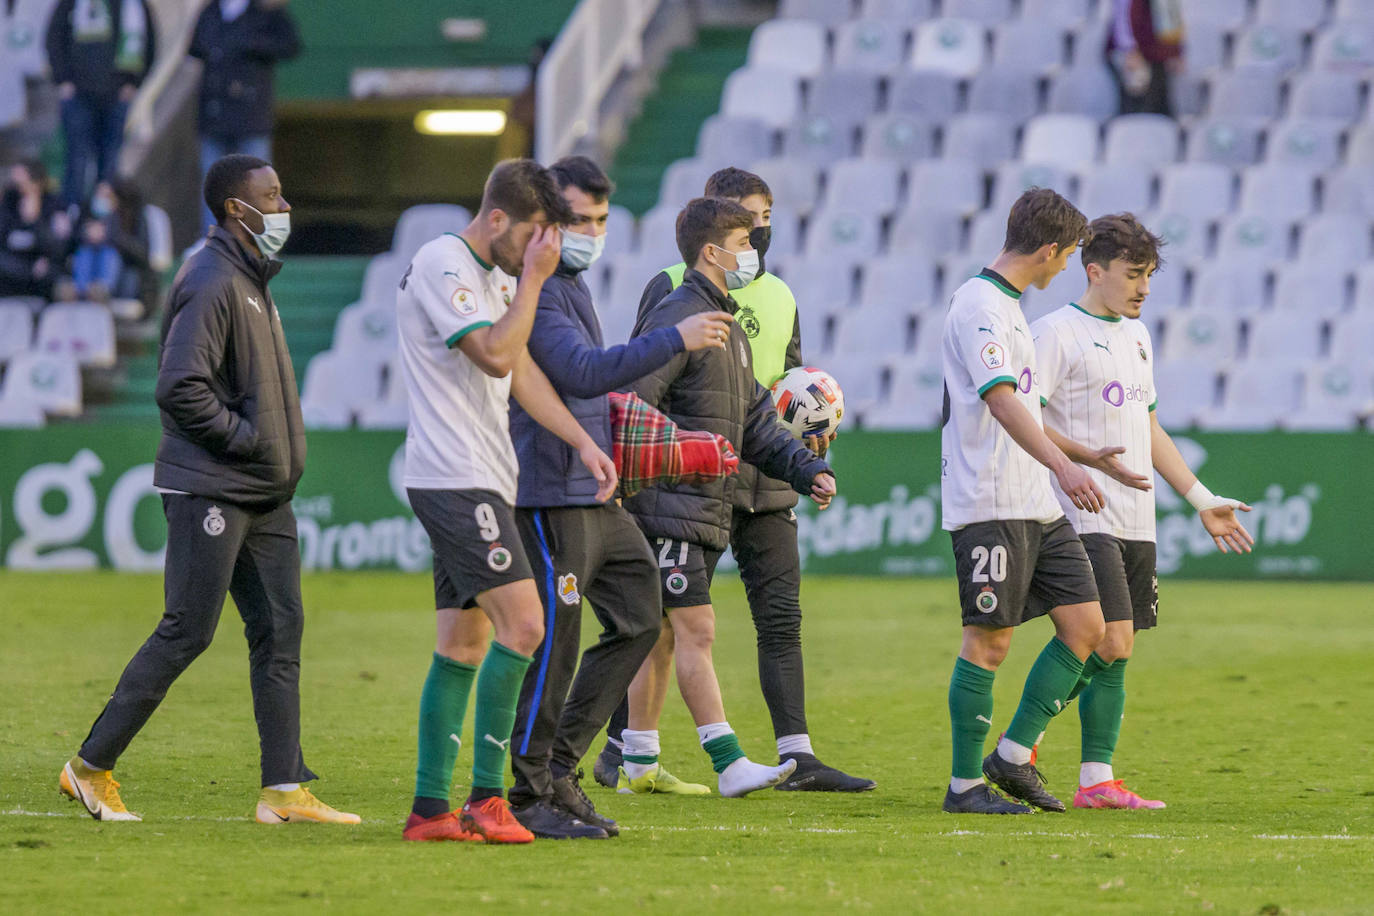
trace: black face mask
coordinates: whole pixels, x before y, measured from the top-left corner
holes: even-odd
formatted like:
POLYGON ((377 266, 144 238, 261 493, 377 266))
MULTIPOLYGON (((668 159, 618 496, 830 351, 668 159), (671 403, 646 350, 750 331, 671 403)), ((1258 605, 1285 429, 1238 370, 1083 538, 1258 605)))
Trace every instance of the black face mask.
POLYGON ((749 233, 750 246, 759 253, 759 267, 758 274, 765 273, 765 257, 771 241, 771 226, 759 226, 751 229, 749 233))

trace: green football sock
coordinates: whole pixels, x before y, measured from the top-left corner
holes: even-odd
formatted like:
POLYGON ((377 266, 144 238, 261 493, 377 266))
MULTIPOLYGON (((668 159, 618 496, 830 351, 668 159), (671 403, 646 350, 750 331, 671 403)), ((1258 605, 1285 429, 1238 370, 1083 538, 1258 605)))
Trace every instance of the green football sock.
POLYGON ((470 692, 477 671, 475 667, 435 653, 421 694, 418 735, 418 757, 415 796, 423 798, 448 800, 450 794, 452 777, 460 745, 459 738, 470 692))
POLYGON ((735 734, 731 732, 705 742, 701 745, 711 758, 714 771, 720 774, 733 762, 745 756, 735 734))
POLYGON ((1097 653, 1093 651, 1084 664, 1083 672, 1074 688, 1070 692, 1065 702, 1069 702, 1076 698, 1096 675, 1110 664, 1102 659, 1097 653))
POLYGON ((957 657, 950 682, 948 702, 953 734, 953 756, 951 773, 957 779, 982 779, 983 746, 990 728, 993 709, 992 688, 996 673, 957 657))
POLYGON ((1079 710, 1082 732, 1082 761, 1111 764, 1120 732, 1125 701, 1124 676, 1128 659, 1122 658, 1112 663, 1095 676, 1081 697, 1079 710))
POLYGON ((520 691, 525 673, 532 659, 516 652, 493 640, 478 673, 475 717, 473 787, 501 792, 504 788, 505 761, 512 734, 520 691))
POLYGON ((1007 739, 1028 748, 1034 747, 1038 737, 1046 728, 1051 718, 1063 709, 1066 698, 1077 683, 1085 666, 1064 643, 1056 637, 1051 639, 1034 663, 1028 675, 1019 705, 1006 734, 1007 739))

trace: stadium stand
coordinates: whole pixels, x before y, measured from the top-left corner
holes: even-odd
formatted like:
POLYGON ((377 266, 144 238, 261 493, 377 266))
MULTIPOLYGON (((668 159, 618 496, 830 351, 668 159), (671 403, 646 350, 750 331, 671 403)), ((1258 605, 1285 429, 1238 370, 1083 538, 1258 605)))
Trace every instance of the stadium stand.
MULTIPOLYGON (((867 427, 926 429, 938 421, 939 322, 946 297, 1000 248, 1007 206, 1031 184, 1054 186, 1091 215, 1130 209, 1167 240, 1165 267, 1155 274, 1145 316, 1156 333, 1158 391, 1169 423, 1231 429, 1354 428, 1374 411, 1374 377, 1362 348, 1374 344, 1374 268, 1364 263, 1374 247, 1374 135, 1366 100, 1374 67, 1374 19, 1360 2, 1292 4, 1278 0, 1194 0, 1185 4, 1189 55, 1176 93, 1195 93, 1174 119, 1153 115, 1115 116, 1116 90, 1100 58, 1110 4, 1097 0, 863 0, 853 4, 783 0, 776 18, 754 30, 743 65, 726 79, 717 112, 700 125, 693 155, 672 163, 661 175, 658 201, 633 227, 628 210, 616 214, 608 255, 590 274, 609 344, 627 338, 643 286, 656 270, 676 260, 671 227, 678 208, 715 168, 736 163, 762 174, 775 194, 775 232, 769 263, 798 295, 805 353, 843 381, 851 416, 867 427)), ((332 352, 380 354, 390 344, 381 309, 368 306, 407 248, 399 225, 393 249, 367 277, 378 287, 340 315, 332 352)), ((1032 319, 1082 292, 1077 262, 1045 291, 1029 290, 1023 301, 1032 319)), ((403 399, 354 392, 351 419, 385 425, 403 399)), ((323 422, 340 417, 312 399, 323 422)))

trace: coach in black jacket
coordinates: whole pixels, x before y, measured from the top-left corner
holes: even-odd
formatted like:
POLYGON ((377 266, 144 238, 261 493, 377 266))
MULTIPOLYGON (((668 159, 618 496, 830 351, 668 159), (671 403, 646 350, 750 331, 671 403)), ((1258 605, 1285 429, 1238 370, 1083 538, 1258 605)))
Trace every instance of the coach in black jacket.
MULTIPOLYGON (((740 795, 781 782, 797 767, 792 759, 772 768, 750 762, 745 756, 727 722, 710 657, 715 625, 709 590, 715 564, 729 543, 737 480, 734 476, 704 484, 657 485, 624 501, 651 542, 660 568, 663 602, 671 622, 629 692, 629 728, 623 732, 626 782, 631 791, 656 791, 661 770, 645 769, 644 759, 657 757, 657 726, 664 695, 652 685, 664 683, 673 659, 677 660, 679 686, 717 773, 721 795, 740 795)), ((725 349, 681 354, 634 385, 634 391, 681 426, 724 435, 743 460, 826 506, 835 492, 833 474, 826 462, 793 438, 779 422, 769 394, 755 379, 749 339, 737 322, 730 323, 725 349)), ((687 269, 680 286, 637 321, 635 337, 704 311, 738 311, 727 290, 747 285, 757 268, 757 257, 747 238, 754 218, 741 204, 718 198, 699 198, 688 203, 676 222, 677 243, 687 269)))
POLYGON ((153 474, 169 524, 165 569, 165 612, 156 629, 132 659, 78 754, 63 771, 62 790, 83 801, 96 819, 133 819, 120 803, 110 805, 109 770, 164 697, 171 684, 212 641, 227 591, 244 620, 250 655, 250 681, 260 741, 262 790, 256 812, 258 822, 319 821, 357 823, 359 818, 330 809, 298 784, 316 777, 305 764, 299 741, 299 658, 303 619, 296 523, 290 502, 305 462, 304 430, 292 365, 268 283, 282 265, 272 258, 289 232, 289 210, 274 169, 265 161, 235 154, 213 164, 205 185, 205 199, 219 220, 203 248, 183 265, 169 294, 156 389, 163 430, 153 474))

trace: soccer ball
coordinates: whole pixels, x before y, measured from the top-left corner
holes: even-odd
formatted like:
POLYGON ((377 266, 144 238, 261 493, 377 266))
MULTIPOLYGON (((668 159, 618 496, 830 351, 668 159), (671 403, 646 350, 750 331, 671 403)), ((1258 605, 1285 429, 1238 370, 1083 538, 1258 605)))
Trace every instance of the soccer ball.
POLYGON ((781 422, 798 439, 808 436, 828 434, 837 429, 844 414, 844 396, 839 384, 830 374, 812 367, 797 367, 790 370, 774 383, 771 389, 772 397, 781 422))

